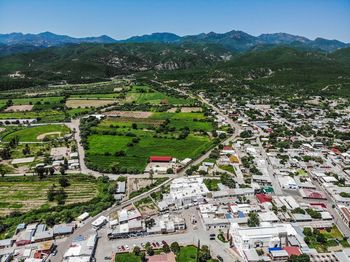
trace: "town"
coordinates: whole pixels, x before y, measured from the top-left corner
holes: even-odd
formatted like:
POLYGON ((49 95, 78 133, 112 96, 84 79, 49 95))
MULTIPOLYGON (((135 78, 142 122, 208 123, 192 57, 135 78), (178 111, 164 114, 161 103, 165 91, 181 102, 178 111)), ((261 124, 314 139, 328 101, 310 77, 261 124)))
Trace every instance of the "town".
POLYGON ((350 0, 272 0, 268 1, 254 0, 173 0, 161 1, 139 0, 74 1, 70 0, 0 0, 0 262, 350 262, 350 0))
POLYGON ((64 97, 39 96, 5 100, 3 108, 1 165, 2 173, 0 212, 5 215, 0 242, 0 258, 4 261, 192 261, 196 255, 202 261, 308 261, 350 261, 350 209, 350 182, 349 178, 350 156, 348 140, 348 101, 344 99, 327 100, 316 96, 304 101, 280 101, 277 97, 241 98, 226 96, 212 98, 203 93, 194 95, 185 83, 174 89, 165 83, 153 82, 154 86, 136 84, 134 79, 126 79, 100 85, 98 93, 90 91, 96 85, 81 86, 80 94, 71 94, 64 97), (75 113, 69 122, 65 119, 45 120, 65 102, 65 115, 75 113), (16 186, 28 193, 24 198, 19 192, 11 192, 16 186))

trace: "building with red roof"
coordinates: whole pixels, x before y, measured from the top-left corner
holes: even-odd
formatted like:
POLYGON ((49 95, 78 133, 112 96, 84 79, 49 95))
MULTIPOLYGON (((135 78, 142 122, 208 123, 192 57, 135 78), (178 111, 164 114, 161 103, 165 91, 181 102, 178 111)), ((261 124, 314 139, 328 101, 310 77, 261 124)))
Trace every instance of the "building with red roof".
POLYGON ((270 195, 264 194, 256 194, 256 197, 260 203, 271 202, 272 202, 272 197, 270 195))
POLYGON ((294 255, 298 256, 302 254, 299 247, 293 246, 287 246, 283 248, 286 252, 287 250, 288 255, 290 256, 294 255))
POLYGON ((172 158, 171 156, 150 156, 150 162, 169 162, 173 159, 172 158))

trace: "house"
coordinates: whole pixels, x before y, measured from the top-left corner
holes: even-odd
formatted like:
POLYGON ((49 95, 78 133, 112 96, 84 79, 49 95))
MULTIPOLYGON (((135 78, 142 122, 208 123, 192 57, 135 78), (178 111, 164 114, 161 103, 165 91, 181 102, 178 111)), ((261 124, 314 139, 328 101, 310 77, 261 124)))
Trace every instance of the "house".
POLYGON ((84 213, 80 215, 77 219, 78 222, 81 222, 85 220, 90 216, 88 212, 84 212, 84 213))
POLYGON ((0 249, 4 249, 9 248, 11 247, 14 241, 11 237, 10 239, 6 239, 0 240, 0 249))
POLYGON ((97 234, 94 234, 86 238, 82 236, 79 236, 75 238, 70 246, 63 256, 63 262, 79 261, 85 262, 92 261, 95 252, 97 240, 97 234))
POLYGON ((99 217, 91 223, 93 228, 96 229, 100 228, 105 224, 106 224, 108 220, 107 219, 105 216, 101 216, 99 217))
POLYGON ((21 246, 26 245, 31 243, 33 235, 33 231, 29 231, 25 230, 26 231, 21 231, 18 235, 16 241, 15 240, 16 246, 21 246))
POLYGON ((124 181, 120 182, 120 180, 117 184, 117 192, 115 193, 120 194, 124 194, 126 191, 126 182, 124 181))
POLYGON ((256 248, 264 248, 262 247, 270 248, 274 248, 278 247, 283 248, 279 245, 287 246, 287 238, 281 236, 286 236, 290 237, 299 235, 292 225, 288 223, 282 224, 274 224, 264 223, 264 225, 259 227, 241 227, 236 223, 232 223, 229 230, 230 238, 234 244, 241 256, 245 256, 245 250, 256 248))
POLYGON ((292 190, 297 190, 299 188, 296 182, 292 177, 288 176, 278 176, 278 180, 280 184, 283 189, 292 190))
POLYGON ((67 235, 73 233, 74 229, 75 229, 75 225, 71 224, 58 224, 53 227, 53 233, 55 237, 58 236, 62 236, 67 235))

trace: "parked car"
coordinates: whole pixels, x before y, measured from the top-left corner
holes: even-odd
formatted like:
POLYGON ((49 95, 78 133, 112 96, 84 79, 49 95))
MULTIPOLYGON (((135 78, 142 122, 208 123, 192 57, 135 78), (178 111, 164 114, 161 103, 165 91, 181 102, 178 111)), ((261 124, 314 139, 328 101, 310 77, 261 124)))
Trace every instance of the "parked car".
POLYGON ((217 258, 220 262, 223 262, 224 261, 222 257, 218 255, 217 258))

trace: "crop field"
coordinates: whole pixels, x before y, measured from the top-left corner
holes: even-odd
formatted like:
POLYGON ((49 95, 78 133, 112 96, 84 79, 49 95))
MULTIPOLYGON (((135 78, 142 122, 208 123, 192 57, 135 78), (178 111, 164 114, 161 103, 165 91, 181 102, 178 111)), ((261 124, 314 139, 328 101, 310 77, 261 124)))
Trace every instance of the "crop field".
POLYGON ((152 104, 156 105, 160 104, 169 105, 189 105, 194 103, 195 101, 193 99, 189 99, 177 97, 169 96, 166 94, 154 90, 149 87, 141 86, 134 86, 127 94, 125 101, 129 103, 134 102, 137 104, 152 104))
POLYGON ((70 99, 108 99, 113 100, 119 97, 121 95, 117 93, 99 93, 97 94, 86 94, 72 95, 71 94, 70 99))
POLYGON ((148 118, 137 118, 119 117, 121 118, 103 120, 99 126, 102 127, 114 127, 131 128, 133 123, 135 123, 136 124, 138 128, 149 128, 156 127, 164 123, 164 120, 159 120, 148 118))
MULTIPOLYGON (((50 205, 48 206, 56 205, 56 202, 48 202, 47 197, 47 192, 49 188, 53 184, 59 185, 58 180, 58 176, 49 177, 41 180, 35 176, 30 177, 4 177, 0 178, 0 216, 8 214, 14 211, 18 211, 23 212, 32 209, 38 208, 44 205, 50 205)), ((90 200, 97 195, 97 185, 95 180, 83 175, 66 175, 71 185, 64 189, 68 196, 65 204, 83 202, 90 200)))
MULTIPOLYGON (((12 99, 13 105, 17 106, 24 105, 33 105, 32 111, 39 111, 53 109, 57 109, 62 107, 63 97, 57 96, 59 97, 28 97, 24 98, 12 99)), ((2 99, 1 101, 0 99, 0 104, 5 103, 9 100, 2 99)))
POLYGON ((115 103, 115 101, 114 100, 96 99, 69 99, 68 101, 67 99, 66 106, 69 108, 80 108, 95 107, 99 107, 109 105, 115 103))
POLYGON ((20 142, 36 142, 40 141, 44 139, 46 135, 52 137, 53 135, 56 136, 62 136, 66 134, 70 133, 70 129, 67 126, 63 125, 53 124, 55 125, 47 125, 39 126, 27 127, 17 128, 19 129, 14 128, 13 131, 4 135, 2 139, 7 142, 11 140, 13 137, 18 136, 20 142))
POLYGON ((27 112, 12 112, 0 113, 0 119, 38 119, 38 122, 56 122, 63 121, 66 117, 64 112, 62 111, 52 110, 49 110, 45 111, 41 111, 35 112, 31 111, 27 112))
POLYGON ((212 141, 209 135, 202 133, 213 131, 213 123, 201 112, 176 113, 164 112, 143 112, 129 111, 124 113, 123 111, 113 113, 121 117, 110 117, 101 121, 99 125, 92 128, 93 133, 88 138, 88 147, 86 158, 88 163, 91 168, 99 170, 112 170, 112 168, 129 172, 139 172, 143 171, 147 164, 150 156, 155 155, 168 155, 177 158, 181 160, 188 157, 193 159, 212 146, 212 141), (179 137, 185 128, 189 130, 186 136, 181 138, 179 137))
POLYGON ((132 137, 124 136, 101 135, 97 134, 90 136, 88 140, 89 147, 87 155, 87 160, 94 166, 102 168, 107 168, 112 165, 115 165, 122 168, 142 170, 146 167, 148 159, 152 155, 169 155, 182 160, 187 157, 191 158, 195 158, 212 145, 210 138, 205 136, 189 135, 186 139, 154 138, 152 135, 145 132, 138 143, 132 146, 127 146, 132 141, 132 137), (115 156, 116 152, 123 150, 127 154, 124 156, 115 156))
POLYGON ((176 128, 178 130, 187 127, 191 130, 201 130, 206 131, 208 132, 213 130, 213 124, 210 120, 205 117, 203 113, 195 113, 191 112, 183 113, 182 112, 178 113, 160 112, 162 113, 157 112, 152 114, 151 118, 153 119, 162 120, 169 119, 170 121, 169 126, 172 127, 176 128))

